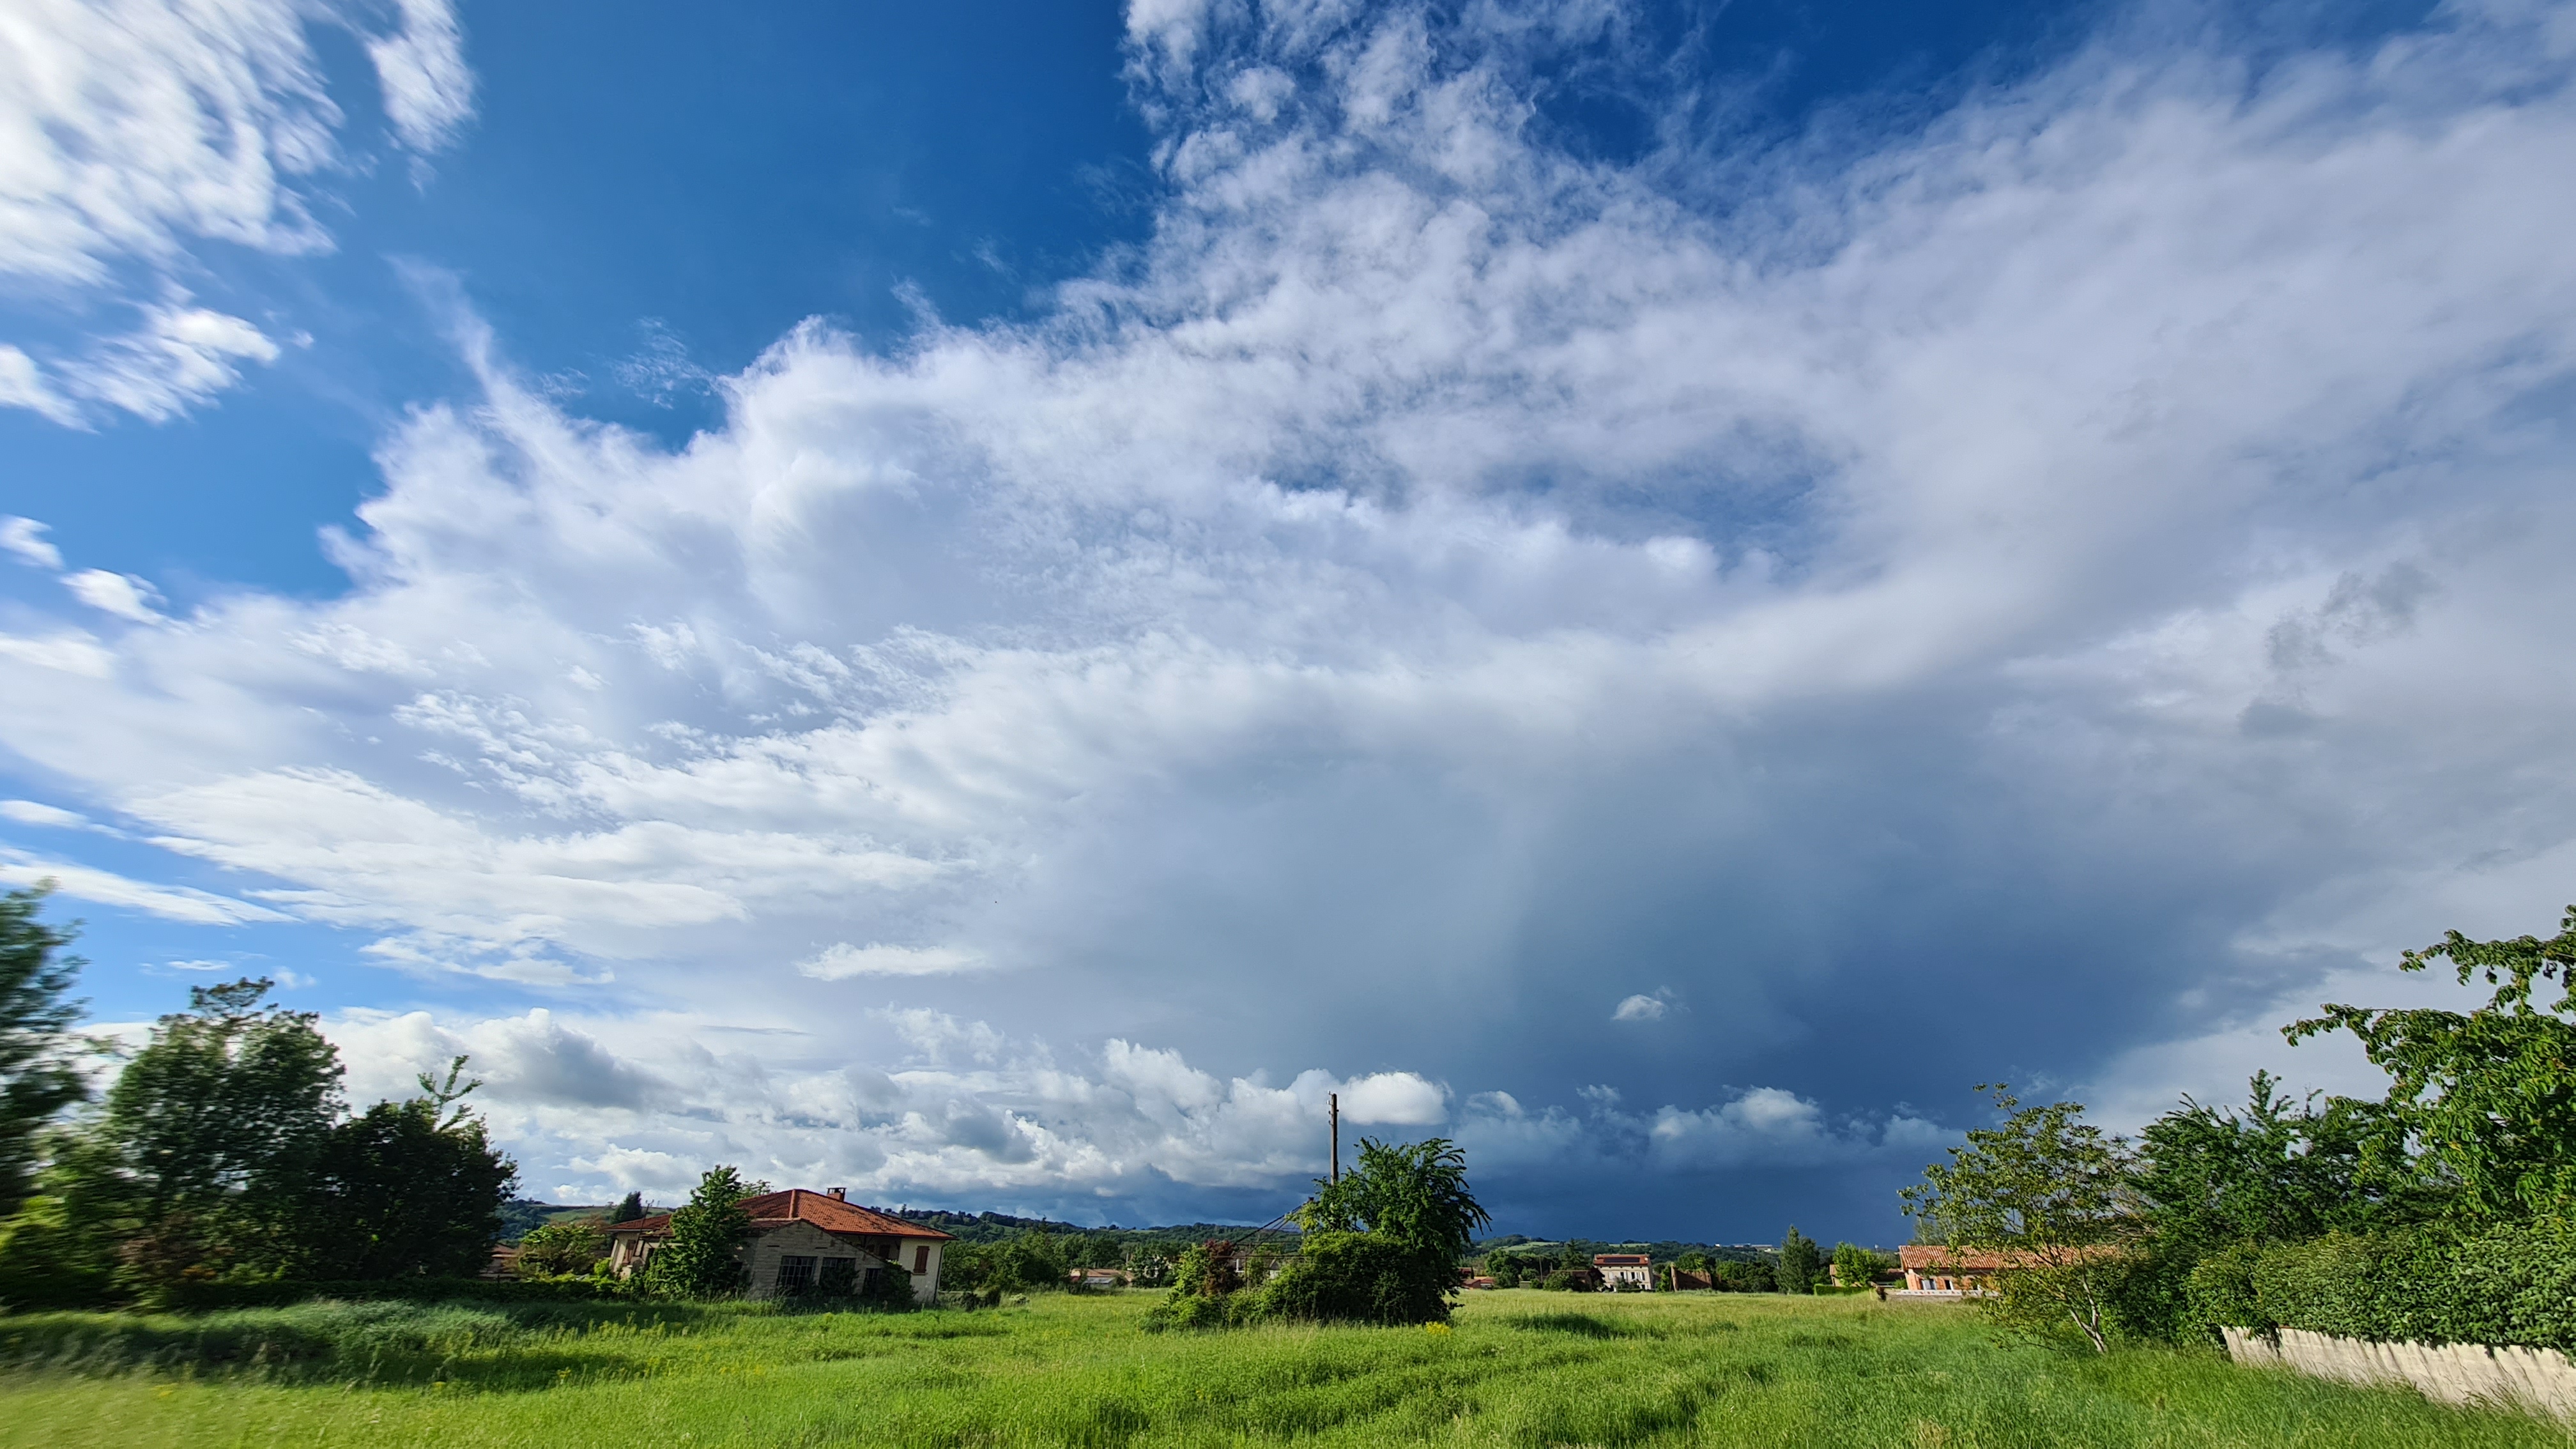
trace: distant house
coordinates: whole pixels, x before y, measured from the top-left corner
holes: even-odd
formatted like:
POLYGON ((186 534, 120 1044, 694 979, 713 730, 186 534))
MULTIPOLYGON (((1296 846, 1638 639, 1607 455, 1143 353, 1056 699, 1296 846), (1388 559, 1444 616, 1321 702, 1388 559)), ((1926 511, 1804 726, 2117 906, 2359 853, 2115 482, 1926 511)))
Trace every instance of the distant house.
POLYGON ((1120 1289, 1130 1285, 1131 1275, 1125 1270, 1103 1267, 1092 1267, 1071 1270, 1068 1277, 1071 1284, 1082 1289, 1096 1291, 1120 1289))
MULTIPOLYGON (((928 1304, 936 1293, 943 1248, 952 1236, 847 1202, 845 1188, 824 1193, 797 1188, 743 1199, 742 1206, 751 1218, 751 1237, 740 1254, 747 1271, 747 1297, 771 1299, 845 1281, 855 1290, 865 1290, 889 1263, 910 1272, 913 1297, 928 1304)), ((611 1270, 622 1277, 641 1269, 670 1237, 671 1214, 664 1213, 608 1226, 611 1270)))
POLYGON ((1626 1288, 1651 1292, 1654 1286, 1651 1258, 1645 1254, 1602 1253, 1594 1255, 1593 1266, 1606 1290, 1626 1288))
MULTIPOLYGON (((1910 1296, 1956 1298, 1982 1295, 1996 1291, 1994 1275, 2012 1269, 2042 1265, 2030 1254, 1976 1249, 1955 1253, 1942 1245, 1910 1244, 1901 1247, 1899 1257, 1905 1277, 1906 1288, 1896 1291, 1910 1296)), ((2062 1249, 2063 1260, 2074 1261, 2116 1253, 2117 1249, 2109 1247, 2062 1249)))

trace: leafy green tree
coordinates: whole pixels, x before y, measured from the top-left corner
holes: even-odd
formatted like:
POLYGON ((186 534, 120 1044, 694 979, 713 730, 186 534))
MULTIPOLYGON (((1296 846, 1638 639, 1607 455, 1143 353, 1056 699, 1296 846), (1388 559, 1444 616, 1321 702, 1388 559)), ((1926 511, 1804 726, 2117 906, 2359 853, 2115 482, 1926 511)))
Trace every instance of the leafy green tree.
POLYGON ((489 1142, 483 1121, 459 1104, 480 1082, 461 1080, 466 1057, 451 1061, 444 1083, 423 1073, 418 1079, 423 1096, 402 1102, 382 1102, 332 1128, 318 1156, 314 1178, 318 1204, 308 1243, 307 1271, 324 1278, 373 1279, 421 1275, 467 1276, 481 1269, 501 1228, 500 1208, 516 1181, 516 1166, 489 1142))
POLYGON ((1822 1261, 1818 1244, 1802 1235, 1792 1224, 1778 1249, 1778 1263, 1775 1273, 1779 1292, 1790 1294, 1809 1294, 1820 1276, 1822 1261))
POLYGON ((270 1274, 296 1268, 311 1210, 314 1171, 338 1114, 341 1065, 310 1013, 291 1012, 262 1001, 274 984, 263 978, 192 989, 190 1010, 165 1016, 109 1089, 101 1117, 61 1161, 64 1195, 71 1215, 115 1233, 127 1280, 146 1286, 238 1269, 270 1274))
POLYGON ((1295 1214, 1305 1232, 1303 1256, 1275 1279, 1263 1300, 1284 1317, 1366 1311, 1360 1322, 1445 1322, 1459 1284, 1458 1269, 1471 1252, 1476 1233, 1491 1222, 1466 1182, 1464 1153, 1446 1138, 1402 1146, 1362 1139, 1357 1166, 1337 1181, 1318 1181, 1316 1195, 1295 1214), (1350 1275, 1379 1275, 1365 1284, 1350 1275))
POLYGON ((1868 1286, 1877 1270, 1877 1256, 1857 1245, 1845 1242, 1837 1245, 1832 1256, 1833 1273, 1840 1286, 1848 1288, 1868 1286))
POLYGON ((2373 1104, 2334 1097, 2319 1111, 2314 1099, 2292 1102, 2268 1073, 2258 1071, 2250 1080, 2246 1107, 2215 1109, 2189 1098, 2147 1126, 2138 1141, 2135 1183, 2162 1252, 2194 1258, 2234 1242, 2298 1242, 2339 1228, 2360 1229, 2426 1211, 2406 1173, 2388 1174, 2365 1160, 2365 1148, 2384 1131, 2383 1113, 2373 1104))
POLYGON ((36 919, 47 893, 44 889, 0 892, 0 1219, 17 1212, 32 1190, 44 1129, 66 1108, 85 1100, 89 1092, 78 1062, 92 1047, 71 1030, 85 1005, 68 995, 84 961, 61 953, 75 938, 77 926, 56 930, 36 919))
POLYGON ((521 1240, 514 1270, 523 1276, 561 1276, 587 1273, 607 1256, 609 1241, 596 1222, 587 1218, 548 1223, 527 1233, 521 1240))
POLYGON ((986 1285, 1009 1291, 1060 1290, 1066 1286, 1070 1271, 1065 1244, 1043 1228, 1031 1228, 991 1248, 986 1255, 986 1285))
POLYGON ((2464 986, 2477 977, 2496 989, 2486 1004, 2466 1013, 2427 1008, 2380 1009, 2328 1004, 2321 1015, 2283 1029, 2293 1044, 2329 1031, 2351 1031, 2391 1081, 2381 1117, 2362 1154, 2365 1169, 2412 1176, 2419 1192, 2458 1194, 2452 1212, 2463 1219, 2491 1221, 2576 1213, 2576 1019, 2576 905, 2570 905, 2555 937, 2476 942, 2453 930, 2438 944, 2402 955, 2401 970, 2420 971, 2444 960, 2464 986), (2535 1001, 2546 982, 2555 999, 2535 1001))
POLYGON ((1298 1219, 1308 1231, 1366 1231, 1379 1233, 1406 1245, 1408 1249, 1454 1266, 1469 1257, 1476 1232, 1491 1222, 1468 1188, 1463 1152, 1447 1139, 1436 1138, 1401 1147, 1363 1138, 1357 1166, 1337 1182, 1320 1180, 1315 1198, 1298 1212, 1298 1219))
POLYGON ((1972 1130, 1946 1163, 1926 1167, 1924 1182, 1902 1191, 1906 1212, 1940 1223, 1944 1244, 1955 1255, 1980 1250, 2001 1255, 2007 1267, 1996 1275, 2000 1296, 1980 1304, 2008 1325, 2043 1335, 2070 1327, 2098 1352, 2107 1351, 2114 1326, 2114 1306, 2129 1276, 2128 1252, 2143 1238, 2145 1224, 2131 1178, 2132 1160, 2126 1143, 2083 1121, 2083 1106, 2069 1101, 2024 1109, 2006 1087, 1984 1086, 2007 1119, 1998 1127, 1972 1130))
POLYGON ((641 1219, 648 1216, 640 1191, 630 1191, 616 1206, 609 1218, 609 1224, 614 1225, 641 1219))
POLYGON ((711 1298, 739 1292, 746 1273, 739 1255, 751 1234, 751 1221, 741 1202, 760 1189, 744 1181, 733 1166, 721 1165, 706 1172, 688 1202, 672 1214, 671 1237, 656 1250, 646 1272, 649 1284, 664 1292, 711 1298))

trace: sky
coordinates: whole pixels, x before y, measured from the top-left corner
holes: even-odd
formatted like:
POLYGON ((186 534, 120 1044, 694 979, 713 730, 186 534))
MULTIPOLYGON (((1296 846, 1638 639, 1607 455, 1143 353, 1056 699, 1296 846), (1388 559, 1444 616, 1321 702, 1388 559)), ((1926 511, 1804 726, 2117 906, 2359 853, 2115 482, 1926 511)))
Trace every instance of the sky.
POLYGON ((99 1028, 129 1034, 202 984, 257 973, 339 1042, 361 1103, 462 1052, 533 1197, 676 1199, 710 1165, 890 1205, 1039 1212, 1087 1223, 1268 1219, 1324 1170, 1328 1095, 1355 1136, 1455 1138, 1501 1232, 1731 1242, 1903 1238, 1895 1191, 1988 1114, 1978 1083, 2079 1100, 2120 1128, 2270 1067, 2298 1090, 2373 1091, 2350 1045, 2279 1040, 2319 1003, 2446 1000, 2393 960, 2443 932, 2547 932, 2576 891, 2575 579, 2576 3, 2344 5, 1238 0, 1068 4, 492 5, 460 0, 28 0, 0 22, 0 884, 55 882, 99 1028))

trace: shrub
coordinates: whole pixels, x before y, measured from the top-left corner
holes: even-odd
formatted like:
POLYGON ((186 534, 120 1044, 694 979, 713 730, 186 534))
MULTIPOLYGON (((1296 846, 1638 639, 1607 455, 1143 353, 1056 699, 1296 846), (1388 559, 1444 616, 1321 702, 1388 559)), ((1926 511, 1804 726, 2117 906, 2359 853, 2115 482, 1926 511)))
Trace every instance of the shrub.
POLYGON ((2576 1351, 2576 1222, 2547 1218, 2464 1234, 2431 1227, 2377 1235, 2338 1232, 2305 1242, 2231 1251, 2205 1259, 2189 1280, 2193 1310, 2202 1322, 2266 1330, 2287 1327, 2362 1339, 2521 1346, 2576 1351))
POLYGON ((1449 1294, 1456 1288, 1456 1272, 1449 1262, 1422 1252, 1417 1247, 1378 1233, 1320 1232, 1307 1234, 1303 1252, 1260 1293, 1265 1314, 1292 1320, 1406 1325, 1447 1321, 1450 1314, 1449 1294))

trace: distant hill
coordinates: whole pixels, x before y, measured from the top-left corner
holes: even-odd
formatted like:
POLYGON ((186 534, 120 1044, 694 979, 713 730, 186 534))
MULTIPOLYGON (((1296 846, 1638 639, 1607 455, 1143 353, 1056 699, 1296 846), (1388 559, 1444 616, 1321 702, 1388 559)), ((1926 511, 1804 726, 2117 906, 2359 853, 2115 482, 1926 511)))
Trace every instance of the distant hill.
MULTIPOLYGON (((593 1215, 605 1220, 615 1209, 616 1204, 586 1205, 561 1205, 544 1203, 526 1199, 511 1199, 501 1207, 502 1227, 498 1240, 507 1243, 517 1241, 530 1231, 547 1223, 593 1215)), ((648 1208, 648 1212, 662 1210, 648 1208)))

